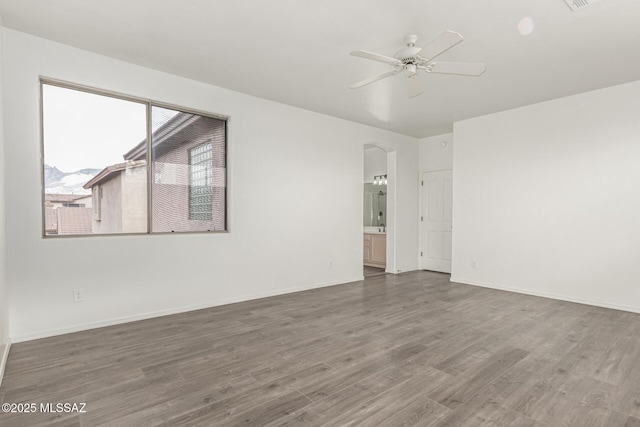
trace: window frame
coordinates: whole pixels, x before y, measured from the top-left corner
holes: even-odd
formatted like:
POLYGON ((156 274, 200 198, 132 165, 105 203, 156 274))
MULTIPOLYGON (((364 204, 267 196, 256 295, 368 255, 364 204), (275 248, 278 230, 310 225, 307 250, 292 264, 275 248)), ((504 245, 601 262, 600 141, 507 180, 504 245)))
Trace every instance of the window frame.
MULTIPOLYGON (((39 81, 40 161, 41 213, 41 235, 43 239, 47 239, 95 237, 142 236, 177 234, 225 234, 230 232, 229 197, 229 152, 230 116, 185 107, 148 98, 128 95, 117 92, 69 82, 52 78, 40 76, 39 81), (113 98, 145 105, 146 111, 146 156, 147 228, 145 232, 136 232, 59 235, 55 234, 46 234, 45 182, 44 169, 45 160, 44 121, 44 85, 54 86, 66 89, 84 92, 95 95, 113 98), (225 164, 224 173, 224 222, 225 230, 175 231, 152 231, 153 215, 152 193, 153 179, 153 166, 152 107, 169 109, 184 113, 197 115, 213 119, 224 121, 224 160, 225 164)), ((101 218, 102 203, 100 199, 98 209, 98 222, 101 218)), ((92 205, 92 220, 95 219, 95 205, 92 205)), ((190 203, 187 199, 187 207, 190 221, 190 203)), ((99 197, 102 197, 102 186, 99 185, 99 197)), ((93 202, 93 189, 91 194, 93 202)), ((200 145, 211 143, 207 142, 200 145)))

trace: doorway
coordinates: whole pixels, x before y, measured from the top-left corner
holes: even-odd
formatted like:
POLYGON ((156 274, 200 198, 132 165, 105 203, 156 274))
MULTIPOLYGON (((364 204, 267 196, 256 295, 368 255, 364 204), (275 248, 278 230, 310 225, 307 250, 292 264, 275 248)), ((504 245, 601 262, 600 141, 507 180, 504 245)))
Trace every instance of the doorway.
POLYGON ((447 273, 451 273, 452 241, 452 170, 447 170, 422 173, 421 196, 422 203, 421 210, 421 269, 447 273))
POLYGON ((395 158, 395 153, 391 153, 379 146, 367 144, 364 148, 364 156, 363 205, 363 276, 368 277, 385 274, 387 272, 393 272, 394 266, 388 260, 393 258, 390 248, 394 250, 390 238, 393 234, 392 229, 393 214, 392 210, 394 193, 393 188, 395 169, 389 167, 389 157, 395 158))

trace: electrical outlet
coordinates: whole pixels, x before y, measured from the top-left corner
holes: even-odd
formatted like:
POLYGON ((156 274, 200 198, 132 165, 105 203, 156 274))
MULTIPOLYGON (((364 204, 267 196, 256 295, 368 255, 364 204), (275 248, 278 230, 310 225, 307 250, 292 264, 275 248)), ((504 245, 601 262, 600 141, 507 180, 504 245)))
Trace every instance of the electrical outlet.
POLYGON ((73 290, 73 301, 76 302, 83 302, 85 298, 84 297, 84 288, 78 288, 73 290))
POLYGON ((471 262, 471 267, 473 268, 477 268, 477 262, 474 258, 471 262))

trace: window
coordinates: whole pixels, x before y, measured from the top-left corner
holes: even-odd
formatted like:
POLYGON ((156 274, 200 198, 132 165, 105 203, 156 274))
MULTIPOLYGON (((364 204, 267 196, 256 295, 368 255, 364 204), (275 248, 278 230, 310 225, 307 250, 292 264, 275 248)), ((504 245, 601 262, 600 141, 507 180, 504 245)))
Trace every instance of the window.
POLYGON ((101 220, 100 216, 101 196, 100 197, 101 192, 101 188, 99 184, 92 186, 92 195, 93 217, 93 221, 99 221, 101 220))
POLYGON ((193 112, 180 108, 168 108, 151 102, 123 96, 118 96, 43 80, 42 86, 43 148, 43 199, 50 202, 42 207, 44 236, 65 235, 78 235, 226 231, 226 119, 193 112), (50 200, 66 200, 60 204, 52 204, 50 200), (73 215, 61 210, 73 207, 73 215))
POLYGON ((189 150, 189 173, 190 177, 189 192, 189 220, 212 220, 212 205, 213 199, 212 180, 213 176, 212 157, 212 143, 206 143, 189 150))

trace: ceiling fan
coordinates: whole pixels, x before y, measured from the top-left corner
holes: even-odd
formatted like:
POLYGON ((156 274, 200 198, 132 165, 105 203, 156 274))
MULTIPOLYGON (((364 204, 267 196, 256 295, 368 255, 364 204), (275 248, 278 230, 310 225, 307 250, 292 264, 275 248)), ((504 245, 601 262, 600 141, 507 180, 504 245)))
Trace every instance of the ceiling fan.
POLYGON ((359 88, 385 78, 404 72, 407 82, 408 94, 411 98, 420 95, 423 91, 420 83, 418 71, 422 70, 428 73, 453 74, 471 76, 478 76, 484 73, 486 69, 486 65, 482 63, 450 62, 432 62, 436 57, 463 41, 463 36, 456 32, 448 30, 442 33, 423 48, 414 46, 419 38, 415 35, 407 35, 403 40, 407 46, 395 53, 393 57, 378 54, 360 50, 351 52, 350 55, 386 63, 394 67, 394 69, 351 85, 351 89, 359 88))

